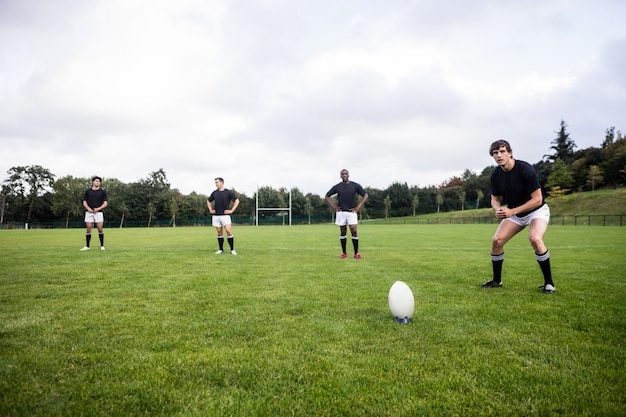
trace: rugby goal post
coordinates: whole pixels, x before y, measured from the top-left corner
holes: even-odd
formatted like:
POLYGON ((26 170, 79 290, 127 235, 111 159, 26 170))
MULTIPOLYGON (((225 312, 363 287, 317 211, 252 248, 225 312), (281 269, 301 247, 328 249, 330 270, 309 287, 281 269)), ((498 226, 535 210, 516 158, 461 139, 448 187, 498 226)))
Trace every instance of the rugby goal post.
MULTIPOLYGON (((287 211, 289 221, 288 223, 291 227, 292 223, 292 211, 291 206, 292 208, 291 195, 291 189, 289 190, 288 197, 289 207, 259 207, 259 189, 257 189, 255 205, 255 225, 258 226, 259 224, 259 211, 287 211)), ((283 217, 283 226, 284 224, 284 215, 283 217)))

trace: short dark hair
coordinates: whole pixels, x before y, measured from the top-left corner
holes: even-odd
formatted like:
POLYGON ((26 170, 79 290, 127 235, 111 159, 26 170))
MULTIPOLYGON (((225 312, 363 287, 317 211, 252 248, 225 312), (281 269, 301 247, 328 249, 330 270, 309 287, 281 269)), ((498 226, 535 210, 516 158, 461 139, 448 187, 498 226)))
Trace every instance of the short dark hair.
POLYGON ((224 179, 220 177, 217 177, 213 180, 219 181, 223 183, 224 181, 224 179))
POLYGON ((489 154, 491 156, 493 155, 493 151, 495 150, 499 150, 502 146, 505 146, 506 150, 510 153, 512 153, 512 150, 508 141, 501 139, 497 140, 490 145, 489 154))
POLYGON ((95 176, 92 178, 92 182, 96 180, 97 179, 101 181, 102 181, 102 178, 98 176, 95 176))

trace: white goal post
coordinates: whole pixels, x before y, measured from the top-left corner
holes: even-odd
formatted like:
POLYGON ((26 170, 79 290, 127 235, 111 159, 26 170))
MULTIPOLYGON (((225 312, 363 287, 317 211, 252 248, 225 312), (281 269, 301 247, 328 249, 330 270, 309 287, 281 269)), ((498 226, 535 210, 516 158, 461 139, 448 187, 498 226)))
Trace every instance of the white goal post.
MULTIPOLYGON (((291 188, 289 191, 289 207, 259 207, 259 189, 257 189, 255 205, 255 225, 258 226, 259 224, 259 211, 288 211, 289 225, 292 226, 292 215, 291 188)), ((284 216, 283 221, 284 223, 284 216)))

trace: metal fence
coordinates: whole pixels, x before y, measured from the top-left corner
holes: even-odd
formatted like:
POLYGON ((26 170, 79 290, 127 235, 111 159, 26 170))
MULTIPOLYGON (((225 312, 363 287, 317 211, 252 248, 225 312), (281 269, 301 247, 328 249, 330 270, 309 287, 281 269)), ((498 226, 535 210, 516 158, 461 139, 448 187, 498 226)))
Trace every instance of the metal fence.
MULTIPOLYGON (((361 224, 382 224, 386 225, 393 224, 497 224, 500 220, 491 215, 483 217, 437 217, 431 218, 409 217, 381 219, 370 219, 362 220, 361 224)), ((550 219, 550 225, 577 226, 624 226, 626 222, 626 215, 553 215, 550 219)), ((177 221, 158 219, 153 219, 149 225, 147 221, 127 221, 121 224, 115 221, 106 221, 105 228, 166 227, 178 227, 211 226, 211 217, 182 221, 177 221)), ((85 223, 80 221, 67 222, 58 222, 40 222, 30 223, 13 222, 0 225, 0 229, 51 229, 74 228, 85 228, 85 223)), ((292 225, 317 224, 332 223, 332 219, 327 216, 292 216, 292 225)), ((259 219, 259 226, 274 225, 288 225, 281 216, 272 216, 259 219)), ((255 216, 232 216, 233 224, 238 225, 255 225, 255 216)))
MULTIPOLYGON (((488 216, 484 217, 466 217, 428 218, 410 217, 366 220, 362 223, 381 224, 496 224, 501 221, 494 216, 488 216)), ((550 225, 581 226, 625 226, 626 215, 553 215, 550 219, 550 225)))

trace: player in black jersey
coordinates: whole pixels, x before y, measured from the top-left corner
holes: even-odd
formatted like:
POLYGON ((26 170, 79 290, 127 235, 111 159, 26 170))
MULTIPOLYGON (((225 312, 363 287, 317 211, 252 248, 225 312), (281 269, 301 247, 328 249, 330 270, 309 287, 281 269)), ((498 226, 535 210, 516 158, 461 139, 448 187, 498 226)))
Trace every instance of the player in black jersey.
POLYGON ((354 258, 361 259, 361 256, 358 250, 359 246, 359 239, 357 231, 358 218, 357 213, 368 199, 368 195, 361 185, 349 180, 349 173, 347 169, 342 169, 340 172, 341 182, 332 187, 326 194, 325 199, 330 206, 336 211, 336 224, 340 226, 340 241, 342 249, 341 259, 347 258, 346 248, 347 228, 349 226, 351 234, 354 252, 354 258), (356 200, 357 193, 362 197, 358 204, 356 200), (333 195, 337 195, 337 205, 332 198, 333 195))
POLYGON ((230 215, 235 211, 239 204, 239 200, 233 191, 225 188, 223 178, 219 177, 214 179, 217 187, 208 198, 207 203, 208 210, 212 215, 212 224, 216 229, 219 249, 214 254, 223 254, 223 249, 224 239, 223 230, 227 231, 226 232, 231 254, 237 255, 234 246, 234 238, 232 232, 232 223, 230 215), (233 203, 232 207, 229 206, 232 201, 233 203))
POLYGON ((104 243, 103 223, 104 221, 103 209, 107 207, 108 203, 108 199, 106 191, 100 188, 101 184, 101 178, 95 175, 92 179, 92 186, 85 191, 82 203, 86 211, 84 220, 86 224, 86 244, 80 251, 85 251, 90 249, 91 235, 93 225, 95 222, 99 234, 100 246, 100 250, 105 250, 104 243))
POLYGON ((533 248, 544 278, 544 285, 540 287, 543 293, 554 293, 555 287, 552 279, 550 261, 550 254, 544 242, 543 238, 549 223, 550 214, 549 207, 545 203, 536 172, 530 164, 513 158, 510 144, 504 140, 498 140, 490 145, 490 154, 498 165, 491 176, 491 204, 494 209, 497 218, 502 219, 492 239, 491 255, 493 275, 493 279, 482 284, 482 288, 502 287, 502 269, 504 258, 504 245, 514 236, 528 226, 530 243, 533 248))

